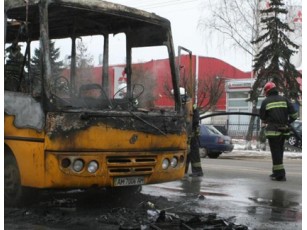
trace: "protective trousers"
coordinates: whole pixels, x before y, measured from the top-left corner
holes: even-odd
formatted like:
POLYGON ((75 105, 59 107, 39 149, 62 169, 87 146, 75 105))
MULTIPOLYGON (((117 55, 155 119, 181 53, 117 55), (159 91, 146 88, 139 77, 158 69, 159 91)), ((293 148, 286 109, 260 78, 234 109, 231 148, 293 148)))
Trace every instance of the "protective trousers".
POLYGON ((271 152, 272 161, 273 165, 272 171, 274 176, 278 177, 282 177, 286 175, 283 163, 284 147, 285 140, 285 136, 281 135, 277 136, 268 137, 269 144, 271 152))
POLYGON ((188 168, 190 161, 192 166, 191 171, 192 169, 192 173, 202 173, 201 160, 200 161, 199 146, 198 137, 196 136, 192 136, 190 142, 190 152, 187 157, 187 164, 185 172, 187 173, 188 172, 188 168))

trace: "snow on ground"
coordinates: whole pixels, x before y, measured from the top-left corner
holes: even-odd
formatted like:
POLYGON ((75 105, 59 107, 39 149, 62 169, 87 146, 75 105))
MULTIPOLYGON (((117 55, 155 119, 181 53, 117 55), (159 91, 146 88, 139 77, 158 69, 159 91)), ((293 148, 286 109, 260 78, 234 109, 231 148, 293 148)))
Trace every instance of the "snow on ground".
MULTIPOLYGON (((257 143, 255 142, 251 143, 252 150, 246 150, 246 147, 245 140, 233 139, 234 148, 232 152, 226 153, 224 153, 220 156, 251 156, 255 157, 260 156, 267 157, 271 157, 271 154, 270 149, 267 142, 266 146, 266 149, 264 150, 260 150, 260 148, 257 148, 257 143)), ((301 149, 296 150, 292 150, 290 151, 286 149, 284 153, 284 158, 302 158, 302 153, 301 149)))

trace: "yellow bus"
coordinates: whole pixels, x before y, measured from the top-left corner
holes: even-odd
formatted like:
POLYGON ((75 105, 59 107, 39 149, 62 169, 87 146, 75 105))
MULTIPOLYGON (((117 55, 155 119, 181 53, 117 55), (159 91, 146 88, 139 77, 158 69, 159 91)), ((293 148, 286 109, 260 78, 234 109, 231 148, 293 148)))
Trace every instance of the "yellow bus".
POLYGON ((34 190, 45 189, 64 189, 102 187, 124 187, 171 181, 181 179, 184 175, 187 150, 187 127, 179 90, 179 79, 176 67, 170 22, 166 19, 151 13, 128 7, 99 0, 5 0, 5 55, 4 82, 5 86, 4 99, 4 145, 5 205, 15 205, 24 201, 34 190), (169 59, 168 70, 164 72, 165 83, 172 93, 158 92, 155 74, 133 68, 133 64, 142 61, 139 56, 147 60, 159 57, 163 52, 169 59), (165 96, 168 106, 162 106, 156 102, 165 96), (100 77, 97 77, 97 65, 99 70, 100 77), (116 66, 111 70, 110 65, 116 66))

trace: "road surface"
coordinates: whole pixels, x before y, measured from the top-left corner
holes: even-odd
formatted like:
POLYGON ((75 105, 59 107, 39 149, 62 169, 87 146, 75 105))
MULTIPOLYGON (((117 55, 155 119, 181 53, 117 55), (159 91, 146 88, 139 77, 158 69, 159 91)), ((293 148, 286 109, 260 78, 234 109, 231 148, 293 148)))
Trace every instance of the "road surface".
POLYGON ((199 179, 187 178, 185 180, 157 185, 143 186, 143 193, 167 196, 170 200, 182 200, 182 203, 189 204, 189 202, 193 205, 195 209, 201 212, 213 212, 225 217, 233 216, 238 224, 242 224, 247 226, 251 229, 280 229, 291 230, 302 229, 302 159, 285 159, 284 163, 287 173, 287 181, 283 182, 271 181, 269 177, 272 166, 271 159, 267 157, 256 158, 246 157, 229 157, 225 156, 218 159, 214 159, 202 158, 202 164, 205 176, 199 179), (203 195, 206 199, 197 199, 203 195))
MULTIPOLYGON (((198 221, 210 220, 204 224, 200 223, 203 228, 191 228, 196 229, 220 229, 219 224, 243 227, 230 229, 246 229, 269 230, 293 230, 302 229, 302 190, 301 169, 302 163, 301 159, 288 159, 284 161, 287 171, 287 182, 271 182, 268 176, 271 170, 271 160, 265 157, 258 158, 231 156, 226 154, 218 159, 202 159, 205 176, 200 178, 187 178, 175 182, 143 186, 142 193, 118 193, 114 191, 101 190, 86 191, 80 190, 58 191, 45 191, 37 202, 28 206, 15 208, 5 206, 4 213, 4 229, 23 229, 64 230, 68 229, 85 230, 141 229, 146 230, 160 228, 151 228, 150 225, 157 224, 157 215, 164 210, 170 215, 174 214, 182 220, 186 223, 198 221)), ((185 226, 179 229, 192 229, 185 226)))

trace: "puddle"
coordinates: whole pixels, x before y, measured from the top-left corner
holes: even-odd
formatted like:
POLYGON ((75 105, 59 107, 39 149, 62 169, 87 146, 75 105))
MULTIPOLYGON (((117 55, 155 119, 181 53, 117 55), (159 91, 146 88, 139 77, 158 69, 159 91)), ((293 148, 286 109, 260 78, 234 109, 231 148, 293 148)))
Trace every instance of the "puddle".
POLYGON ((293 192, 289 192, 279 189, 274 189, 264 193, 262 197, 250 197, 248 198, 256 204, 251 206, 246 209, 250 215, 257 215, 261 216, 263 220, 282 221, 302 221, 302 208, 300 203, 295 200, 297 195, 293 192))

